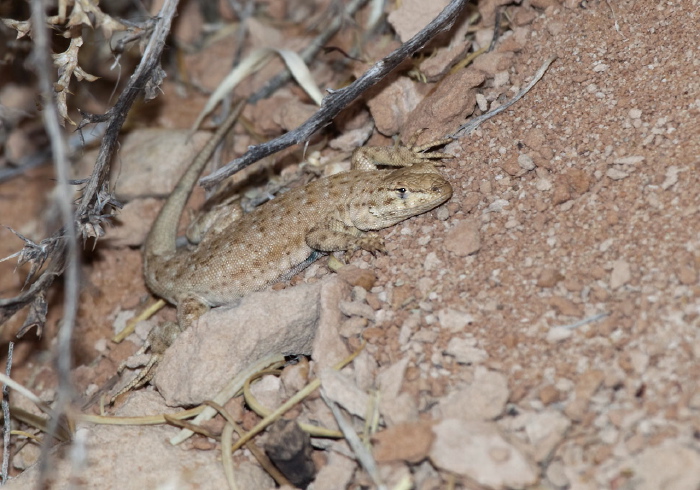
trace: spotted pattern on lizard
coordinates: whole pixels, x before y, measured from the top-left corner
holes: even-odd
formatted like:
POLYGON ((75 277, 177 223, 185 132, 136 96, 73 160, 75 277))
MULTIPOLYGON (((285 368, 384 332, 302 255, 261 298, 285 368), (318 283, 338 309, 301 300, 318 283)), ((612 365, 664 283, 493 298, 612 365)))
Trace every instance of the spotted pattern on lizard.
MULTIPOLYGON (((414 138, 407 146, 385 147, 362 147, 355 150, 350 171, 323 178, 287 192, 226 225, 219 223, 205 232, 194 249, 176 247, 177 224, 191 191, 213 148, 206 148, 184 174, 154 223, 144 246, 144 270, 146 282, 152 292, 177 306, 178 325, 170 324, 151 332, 142 351, 151 346, 152 357, 146 369, 126 389, 142 385, 152 378, 154 365, 181 330, 186 329, 209 308, 231 304, 244 295, 261 289, 304 268, 325 252, 362 250, 384 252, 383 239, 375 232, 439 206, 452 196, 452 186, 428 160, 452 157, 448 154, 425 151, 450 140, 443 140, 416 147, 414 138), (377 169, 378 165, 400 168, 377 169)), ((211 140, 218 141, 217 133, 211 140)))

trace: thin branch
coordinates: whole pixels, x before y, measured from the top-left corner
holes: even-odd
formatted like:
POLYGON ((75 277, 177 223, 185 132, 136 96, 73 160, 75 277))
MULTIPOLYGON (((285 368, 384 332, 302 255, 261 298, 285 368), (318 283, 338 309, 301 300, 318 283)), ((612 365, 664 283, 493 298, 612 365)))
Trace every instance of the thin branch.
POLYGON ((468 134, 480 126, 484 122, 502 112, 506 110, 526 95, 543 76, 546 71, 551 64, 558 57, 552 56, 544 62, 535 74, 532 80, 519 92, 511 99, 502 105, 493 110, 471 119, 463 125, 454 133, 448 136, 449 138, 456 139, 468 134))
MULTIPOLYGON (((309 64, 327 42, 337 33, 346 17, 350 17, 365 4, 369 0, 353 0, 347 6, 343 14, 331 17, 333 19, 325 30, 320 34, 305 48, 301 51, 300 55, 304 62, 309 64)), ((259 90, 249 98, 248 102, 253 105, 258 101, 267 98, 285 83, 291 79, 291 74, 289 70, 285 70, 271 79, 259 90)))
MULTIPOLYGON (((2 393, 2 410, 4 419, 3 430, 3 452, 2 469, 0 485, 5 485, 7 481, 8 475, 9 464, 11 425, 11 420, 9 404, 9 388, 7 384, 3 384, 2 393)), ((6 368, 6 376, 9 378, 11 374, 13 351, 14 343, 10 341, 8 344, 8 350, 6 368)))
POLYGON ((573 323, 565 325, 561 325, 553 328, 556 328, 573 330, 585 325, 592 323, 607 317, 611 314, 608 312, 604 312, 592 316, 587 318, 585 318, 573 323))
MULTIPOLYGON (((145 50, 143 58, 130 82, 109 114, 109 121, 92 176, 85 189, 77 211, 73 214, 66 145, 58 123, 58 113, 55 105, 51 71, 50 48, 43 2, 39 0, 31 0, 31 19, 33 24, 34 60, 38 76, 40 91, 45 99, 43 115, 46 131, 50 138, 58 183, 60 212, 64 226, 54 235, 57 244, 51 264, 45 273, 29 288, 36 296, 53 282, 53 278, 62 272, 65 263, 66 280, 65 285, 64 316, 57 340, 58 396, 56 407, 56 415, 51 421, 48 433, 55 434, 62 413, 66 412, 72 399, 72 389, 70 378, 72 333, 75 322, 79 292, 79 270, 76 220, 80 225, 89 224, 90 210, 99 207, 103 189, 108 187, 109 162, 116 146, 119 131, 133 102, 141 92, 160 81, 159 70, 160 56, 178 4, 178 0, 166 0, 153 33, 145 50), (35 288, 38 282, 43 289, 35 288)), ((44 486, 48 473, 48 452, 49 446, 48 442, 43 446, 40 464, 40 487, 44 486)), ((10 302, 10 309, 18 309, 17 297, 14 305, 10 302)), ((32 299, 25 297, 26 304, 32 299)))
POLYGON ((405 59, 413 54, 439 33, 450 28, 466 4, 468 0, 452 0, 448 6, 431 22, 412 38, 386 57, 378 62, 353 83, 343 89, 332 91, 324 98, 322 107, 310 118, 298 128, 268 142, 251 147, 244 155, 232 161, 217 171, 204 178, 200 179, 199 183, 206 188, 212 188, 220 182, 233 174, 259 160, 293 145, 307 140, 317 131, 328 125, 339 113, 368 89, 380 81, 400 64, 405 59))
MULTIPOLYGON (((99 150, 94 170, 85 188, 74 218, 81 228, 89 227, 93 210, 100 205, 100 197, 102 190, 106 193, 109 187, 109 164, 116 148, 118 135, 130 109, 139 94, 149 87, 153 88, 154 80, 158 79, 155 72, 160 70, 160 59, 178 4, 178 0, 166 0, 164 4, 138 67, 112 109, 103 115, 86 115, 79 125, 78 130, 90 123, 99 122, 107 122, 107 128, 99 150)), ((51 261, 45 270, 29 288, 15 297, 0 300, 0 325, 21 309, 37 300, 52 284, 55 278, 61 275, 65 266, 66 242, 63 238, 66 232, 63 227, 46 240, 53 240, 55 245, 51 253, 51 261)), ((36 30, 43 31, 43 26, 36 30)))
MULTIPOLYGON (((58 414, 65 413, 74 396, 70 377, 71 359, 71 341, 77 313, 79 290, 79 261, 76 230, 73 220, 71 192, 69 185, 69 171, 66 143, 60 127, 58 110, 56 104, 51 73, 52 67, 50 56, 51 51, 47 29, 43 2, 39 0, 30 0, 34 44, 33 61, 38 77, 39 90, 44 100, 43 115, 45 129, 50 141, 57 180, 58 194, 58 206, 63 224, 66 268, 64 304, 64 315, 57 337, 56 360, 58 376, 58 392, 56 408, 58 414)), ((45 483, 48 473, 48 454, 51 438, 47 438, 42 447, 42 457, 40 463, 40 481, 45 483)), ((50 421, 49 434, 54 435, 58 427, 59 415, 50 421)))
POLYGON ((357 460, 370 477, 376 487, 381 490, 386 490, 387 486, 382 483, 377 464, 369 449, 364 445, 355 431, 351 424, 342 413, 335 402, 329 398, 323 386, 321 386, 320 393, 322 399, 330 409, 341 431, 342 431, 346 441, 354 453, 357 460))

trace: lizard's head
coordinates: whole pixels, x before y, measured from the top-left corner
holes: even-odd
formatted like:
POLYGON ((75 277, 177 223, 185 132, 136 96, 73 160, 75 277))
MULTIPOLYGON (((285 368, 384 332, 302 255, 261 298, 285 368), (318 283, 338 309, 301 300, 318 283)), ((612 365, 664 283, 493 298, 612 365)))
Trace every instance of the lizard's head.
POLYGON ((431 164, 422 163, 392 171, 385 177, 380 187, 375 194, 376 198, 370 207, 369 212, 384 226, 390 226, 406 219, 426 212, 446 202, 452 195, 453 190, 450 184, 431 164))

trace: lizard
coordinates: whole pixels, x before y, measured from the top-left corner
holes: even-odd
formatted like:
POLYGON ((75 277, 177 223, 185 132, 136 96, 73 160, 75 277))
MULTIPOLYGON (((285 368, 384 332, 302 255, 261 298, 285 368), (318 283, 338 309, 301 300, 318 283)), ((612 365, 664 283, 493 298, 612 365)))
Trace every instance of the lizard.
POLYGON ((196 238, 194 247, 176 247, 176 234, 181 215, 197 180, 218 143, 233 125, 242 108, 241 102, 221 126, 186 170, 161 209, 145 241, 143 255, 144 276, 147 286, 156 295, 177 306, 177 324, 169 323, 153 328, 139 352, 143 354, 150 346, 151 358, 136 378, 112 398, 144 384, 153 378, 155 367, 170 344, 200 316, 210 308, 234 304, 242 296, 294 275, 325 253, 344 251, 351 253, 360 249, 374 253, 385 252, 383 240, 376 232, 409 218, 426 212, 446 202, 452 195, 452 187, 430 161, 434 159, 451 158, 450 154, 426 151, 453 140, 442 139, 420 146, 415 145, 419 132, 404 146, 383 147, 365 146, 355 149, 351 157, 351 170, 315 180, 303 186, 288 191, 230 222, 226 212, 220 217, 207 221, 211 224, 196 238), (392 168, 378 170, 379 165, 392 168))

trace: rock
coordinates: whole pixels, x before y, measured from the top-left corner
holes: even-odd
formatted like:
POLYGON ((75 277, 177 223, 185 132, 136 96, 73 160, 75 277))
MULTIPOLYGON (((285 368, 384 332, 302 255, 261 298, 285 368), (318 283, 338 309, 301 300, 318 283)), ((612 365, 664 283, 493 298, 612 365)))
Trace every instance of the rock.
POLYGON ((484 362, 489 356, 487 352, 482 349, 474 347, 474 341, 457 337, 453 337, 449 342, 445 352, 448 355, 454 357, 457 362, 461 364, 476 364, 484 362))
POLYGON ((339 328, 342 324, 343 315, 338 307, 341 300, 349 297, 351 289, 347 283, 337 278, 323 282, 323 287, 320 294, 320 313, 316 335, 313 344, 312 357, 314 361, 316 372, 320 372, 323 369, 332 367, 340 361, 348 356, 349 352, 339 332, 339 328))
POLYGON ((538 395, 541 402, 545 405, 549 405, 553 403, 558 402, 561 398, 561 394, 559 390, 553 385, 547 384, 539 391, 538 395))
POLYGON ((607 170, 605 175, 612 180, 617 181, 617 180, 621 180, 629 176, 629 173, 617 168, 611 168, 607 170))
POLYGON ((473 68, 480 70, 491 76, 495 76, 499 72, 509 69, 513 61, 514 53, 510 52, 498 53, 500 52, 492 52, 483 54, 475 59, 472 64, 473 68))
POLYGON ((422 0, 404 0, 398 7, 390 12, 387 19, 399 36, 403 43, 407 41, 422 29, 443 10, 448 3, 448 0, 440 0, 433 2, 427 3, 422 0))
POLYGON ((524 170, 529 171, 534 169, 535 168, 535 164, 533 160, 529 155, 525 154, 520 154, 518 157, 517 162, 518 160, 518 165, 524 170))
POLYGON ((678 279, 681 284, 686 285, 690 285, 695 284, 698 280, 698 274, 690 261, 687 266, 678 266, 676 275, 678 279))
POLYGON ((142 199, 138 198, 126 203, 119 213, 114 227, 110 228, 107 234, 100 242, 111 247, 138 247, 143 243, 159 211, 161 202, 157 199, 153 198, 148 198, 142 199))
POLYGON ((555 183, 552 194, 552 204, 557 205, 562 204, 570 200, 572 197, 568 187, 560 175, 555 183))
POLYGON ((416 401, 410 393, 400 393, 409 360, 407 357, 383 370, 377 375, 376 384, 379 390, 380 398, 380 404, 379 409, 380 413, 384 418, 387 426, 391 426, 404 422, 411 422, 417 419, 418 415, 418 409, 416 401))
POLYGON ((532 0, 531 3, 532 7, 538 8, 539 9, 543 9, 543 10, 549 7, 559 7, 560 3, 556 0, 532 0))
POLYGON ((387 398, 392 399, 397 397, 400 391, 408 364, 409 360, 408 358, 403 358, 403 359, 382 370, 377 376, 376 384, 383 398, 387 398))
POLYGON ((234 470, 234 478, 239 489, 268 488, 274 488, 275 484, 273 479, 269 475, 259 464, 245 461, 242 461, 234 470))
POLYGON ((529 148, 542 154, 542 150, 546 143, 547 139, 543 130, 538 128, 534 128, 527 133, 522 142, 529 148))
POLYGON ((518 162, 515 161, 511 158, 509 158, 503 162, 499 166, 500 168, 511 176, 515 177, 523 175, 527 172, 522 169, 518 162))
POLYGON ((509 4, 512 0, 483 0, 478 3, 478 8, 480 15, 481 13, 482 20, 481 24, 485 26, 493 26, 495 22, 496 11, 500 6, 509 4))
MULTIPOLYGON (((455 39, 449 45, 437 47, 432 55, 420 63, 420 69, 426 80, 430 82, 438 80, 446 75, 450 68, 454 66, 455 58, 465 51, 471 43, 471 40, 463 39, 459 40, 455 39)), ((454 31, 459 33, 459 27, 454 31)))
POLYGON ((209 138, 210 134, 205 131, 199 131, 188 137, 190 130, 146 129, 140 129, 126 135, 121 146, 119 172, 119 185, 115 192, 115 197, 121 201, 129 201, 138 197, 165 197, 171 193, 184 169, 190 164, 209 138))
MULTIPOLYGON (((96 425, 79 423, 74 439, 83 442, 87 466, 76 466, 73 458, 59 457, 65 447, 57 446, 49 455, 53 490, 75 488, 75 481, 82 481, 87 488, 155 488, 167 481, 174 488, 228 488, 221 463, 208 451, 183 451, 181 447, 172 446, 168 441, 179 430, 167 425, 145 426, 124 426, 96 425), (113 471, 116 467, 133 469, 129 471, 113 471)), ((117 409, 116 416, 140 416, 157 413, 172 413, 173 409, 166 406, 159 394, 153 391, 142 390, 131 393, 124 405, 117 409)), ((39 466, 35 465, 11 480, 5 488, 22 489, 38 487, 39 466)), ((256 486, 244 488, 272 488, 274 481, 267 476, 257 481, 256 486)))
POLYGON ((535 460, 539 463, 548 459, 553 451, 560 443, 571 425, 571 421, 560 412, 555 410, 549 410, 547 411, 530 414, 529 420, 525 423, 525 431, 530 442, 535 447, 534 456, 535 460))
POLYGON ((431 125, 422 136, 421 141, 427 142, 433 139, 441 138, 445 134, 453 132, 464 122, 465 118, 472 114, 476 105, 476 90, 472 88, 482 84, 485 78, 483 73, 470 67, 444 77, 440 83, 418 105, 408 118, 408 122, 401 132, 406 136, 410 136, 419 130, 425 127, 422 121, 431 121, 431 125))
POLYGON ((459 256, 467 256, 472 254, 478 252, 481 247, 480 226, 477 220, 472 219, 468 219, 458 223, 456 226, 449 230, 445 238, 444 246, 449 251, 459 256))
POLYGON ((567 184, 573 195, 577 197, 587 192, 591 184, 591 177, 587 173, 580 169, 573 167, 568 169, 565 173, 567 184))
POLYGON ((538 479, 538 473, 535 466, 513 445, 504 438, 494 423, 456 419, 446 419, 432 426, 435 437, 430 453, 430 460, 440 469, 473 479, 479 484, 493 489, 520 488, 535 484, 538 479))
POLYGON ((362 269, 352 265, 345 265, 337 271, 337 275, 342 279, 349 283, 352 286, 360 286, 369 291, 374 285, 377 279, 376 274, 370 270, 362 269))
POLYGON ((399 133, 408 120, 409 115, 413 110, 417 108, 422 98, 418 91, 415 83, 406 77, 398 77, 394 81, 387 85, 383 86, 380 92, 373 95, 368 101, 368 106, 376 125, 378 131, 383 134, 389 136, 399 133))
POLYGON ((564 326, 558 326, 550 328, 546 336, 546 341, 549 343, 556 343, 568 339, 573 335, 573 330, 564 326))
POLYGON ((351 152, 356 148, 363 145, 370 137, 374 129, 374 123, 369 118, 367 113, 367 121, 363 126, 356 128, 343 131, 340 135, 329 142, 330 147, 339 151, 346 152, 351 152))
POLYGON ((413 463, 418 463, 427 457, 434 438, 431 421, 419 421, 410 423, 401 423, 376 433, 372 436, 374 457, 379 464, 397 461, 405 461, 413 463))
POLYGON ((700 452, 675 441, 668 441, 659 446, 648 448, 635 457, 630 468, 631 478, 631 488, 638 490, 654 490, 658 489, 673 490, 695 489, 700 488, 700 452))
POLYGON ((301 125, 318 110, 318 106, 314 104, 310 104, 304 103, 297 99, 293 98, 278 106, 271 115, 272 120, 277 124, 285 131, 289 131, 301 125))
POLYGON ((439 412, 443 418, 462 418, 468 420, 490 420, 499 416, 504 410, 510 394, 506 377, 500 373, 481 366, 476 368, 473 381, 465 388, 450 393, 441 399, 438 405, 439 412))
POLYGON ((618 260, 613 263, 613 268, 610 279, 610 288, 614 290, 619 288, 623 286, 628 283, 631 279, 631 271, 630 264, 623 260, 618 260))
POLYGON ((634 156, 630 156, 617 158, 612 162, 616 165, 623 165, 627 166, 636 165, 645 161, 645 157, 640 155, 636 155, 634 156))
MULTIPOLYGON (((356 469, 356 465, 355 461, 335 452, 331 451, 329 455, 327 464, 320 469, 313 483, 313 490, 334 490, 347 487, 356 469)), ((250 487, 253 488, 262 488, 260 487, 250 487)))
POLYGON ((183 332, 166 352, 154 379, 155 385, 169 406, 195 405, 212 398, 224 387, 229 380, 255 362, 277 353, 288 354, 310 354, 320 319, 319 300, 324 282, 299 286, 279 291, 266 291, 253 293, 243 298, 236 308, 215 308, 205 314, 189 329, 183 332), (279 315, 278 311, 284 311, 286 315, 279 315))
POLYGON ((345 315, 349 317, 357 317, 364 318, 371 321, 375 321, 375 313, 373 309, 366 303, 361 302, 357 301, 340 301, 339 304, 340 311, 345 315))
POLYGON ((554 286, 559 282, 565 278, 558 270, 550 268, 543 268, 540 272, 538 276, 536 286, 543 288, 550 288, 554 286))
POLYGON ((369 396, 355 385, 353 380, 345 374, 333 369, 325 369, 320 372, 320 377, 323 389, 329 398, 347 410, 351 414, 364 419, 367 413, 367 408, 369 405, 369 396))
POLYGON ((251 392, 257 401, 270 411, 274 410, 281 405, 283 396, 282 391, 282 382, 278 376, 268 375, 262 377, 262 378, 251 384, 251 392))
POLYGON ((602 370, 589 370, 581 376, 574 389, 574 398, 565 408, 564 413, 570 418, 575 421, 581 420, 587 411, 590 400, 602 383, 605 376, 602 370))
POLYGON ((555 309, 559 314, 568 316, 579 317, 584 313, 581 306, 574 303, 570 300, 563 297, 556 296, 549 299, 549 303, 551 307, 555 309))
POLYGON ((379 411, 388 427, 403 423, 413 423, 419 419, 419 413, 417 401, 413 395, 404 391, 392 399, 386 399, 382 398, 380 401, 379 411))
POLYGON ((561 488, 569 488, 570 483, 565 471, 565 467, 561 460, 558 459, 553 461, 547 466, 546 471, 546 476, 549 481, 554 487, 561 488))
POLYGON ((474 322, 474 318, 471 314, 451 308, 447 308, 438 311, 438 320, 441 327, 453 333, 464 331, 466 326, 474 322))
POLYGON ((280 377, 285 392, 285 396, 288 398, 292 396, 299 391, 304 388, 309 381, 309 361, 303 356, 298 363, 289 365, 285 367, 280 377))

